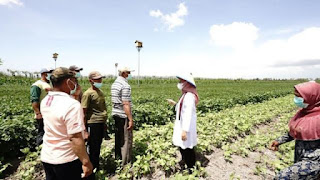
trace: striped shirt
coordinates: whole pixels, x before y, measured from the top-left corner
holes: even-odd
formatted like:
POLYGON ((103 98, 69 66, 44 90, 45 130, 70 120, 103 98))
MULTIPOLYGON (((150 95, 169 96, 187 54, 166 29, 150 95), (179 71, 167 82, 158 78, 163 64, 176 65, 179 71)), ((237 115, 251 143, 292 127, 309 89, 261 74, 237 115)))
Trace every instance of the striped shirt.
POLYGON ((132 109, 131 91, 131 87, 128 83, 127 79, 121 76, 119 76, 112 85, 111 88, 111 92, 112 110, 112 116, 118 116, 122 118, 127 118, 127 116, 123 108, 123 101, 129 101, 131 109, 132 109))

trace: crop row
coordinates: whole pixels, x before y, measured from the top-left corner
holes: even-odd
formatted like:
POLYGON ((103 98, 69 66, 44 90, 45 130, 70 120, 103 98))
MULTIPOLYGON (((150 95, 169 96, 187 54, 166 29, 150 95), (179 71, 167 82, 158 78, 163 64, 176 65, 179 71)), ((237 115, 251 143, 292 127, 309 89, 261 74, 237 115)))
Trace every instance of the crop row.
MULTIPOLYGON (((276 124, 272 125, 266 129, 257 130, 251 134, 242 139, 237 141, 234 143, 228 143, 223 147, 225 159, 229 161, 233 161, 231 155, 234 154, 239 155, 243 157, 247 157, 250 152, 258 152, 263 153, 273 140, 285 134, 288 130, 288 122, 290 119, 297 111, 293 111, 288 113, 283 114, 276 120, 276 124)), ((276 159, 272 160, 266 155, 262 156, 263 161, 259 162, 255 172, 262 175, 266 172, 266 168, 273 170, 278 171, 292 164, 293 162, 294 142, 290 142, 282 145, 279 147, 279 151, 275 153, 277 157, 276 159)))
POLYGON ((245 157, 248 156, 249 152, 259 151, 263 150, 269 146, 271 141, 274 140, 288 131, 288 120, 294 115, 295 111, 294 111, 287 113, 283 114, 276 120, 276 124, 270 125, 272 126, 265 129, 260 129, 256 130, 249 135, 245 136, 246 137, 235 142, 226 144, 223 148, 225 151, 225 158, 228 159, 230 158, 230 155, 235 154, 245 157))
MULTIPOLYGON (((291 112, 294 108, 291 102, 292 96, 287 96, 281 98, 273 99, 263 103, 244 106, 239 106, 216 113, 212 114, 210 113, 205 116, 198 119, 198 144, 196 149, 198 153, 205 153, 212 152, 213 147, 221 147, 229 143, 240 136, 246 136, 252 128, 260 124, 269 122, 273 119, 281 114, 291 112)), ((133 152, 134 158, 133 163, 120 171, 116 171, 118 178, 121 179, 139 178, 146 175, 150 175, 157 170, 163 171, 168 175, 176 173, 179 171, 177 154, 178 150, 171 142, 173 130, 173 123, 169 123, 162 126, 154 126, 146 125, 143 129, 134 132, 134 145, 133 152)), ((117 163, 113 158, 113 144, 111 140, 101 151, 101 169, 98 173, 100 178, 109 176, 116 169, 114 168, 117 163)), ((201 169, 195 172, 197 176, 204 176, 203 169, 201 169)))
MULTIPOLYGON (((34 150, 35 134, 35 121, 33 118, 33 112, 29 98, 30 85, 36 80, 34 79, 15 77, 0 77, 2 83, 0 86, 0 143, 1 147, 7 147, 0 150, 0 160, 3 164, 7 164, 8 160, 12 157, 21 155, 20 150, 26 147, 34 150)), ((237 81, 229 80, 199 80, 198 89, 200 96, 200 103, 198 106, 198 116, 203 116, 207 112, 217 112, 234 106, 238 104, 258 103, 272 98, 284 96, 290 92, 292 85, 300 81, 251 81, 241 80, 237 81)), ((174 119, 174 107, 169 106, 165 99, 169 98, 178 99, 180 95, 176 87, 176 80, 167 80, 160 79, 156 80, 152 80, 156 83, 143 84, 139 87, 133 84, 132 89, 132 94, 134 107, 133 110, 135 125, 135 130, 143 128, 144 123, 153 126, 166 124, 174 119)), ((111 114, 110 91, 110 83, 114 80, 108 79, 102 89, 105 92, 108 112, 109 116, 108 121, 109 132, 113 133, 114 122, 110 115, 111 114)), ((88 89, 88 83, 82 82, 83 90, 88 89)), ((0 165, 0 176, 2 171, 8 166, 0 165)))
MULTIPOLYGON (((240 106, 212 114, 208 114, 204 117, 200 117, 198 120, 198 138, 199 142, 197 146, 197 151, 200 153, 212 152, 213 146, 220 147, 225 144, 240 136, 245 136, 255 126, 259 124, 268 122, 280 114, 292 111, 293 107, 291 102, 292 96, 288 96, 282 98, 274 99, 264 103, 254 105, 240 106)), ((135 155, 137 160, 133 163, 130 172, 136 177, 152 173, 157 169, 161 169, 167 173, 172 173, 177 171, 177 148, 172 145, 171 141, 173 124, 169 123, 168 125, 159 127, 146 128, 135 133, 134 147, 137 151, 135 155)), ((119 177, 130 174, 123 170, 119 177)))

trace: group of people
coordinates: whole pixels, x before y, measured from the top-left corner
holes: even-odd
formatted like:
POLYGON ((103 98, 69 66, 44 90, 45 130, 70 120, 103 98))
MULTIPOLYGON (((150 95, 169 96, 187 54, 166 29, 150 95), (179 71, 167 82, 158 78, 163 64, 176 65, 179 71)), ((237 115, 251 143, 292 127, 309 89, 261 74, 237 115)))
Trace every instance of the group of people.
MULTIPOLYGON (((95 179, 95 170, 99 170, 99 158, 102 141, 106 127, 107 112, 104 93, 101 89, 103 77, 98 71, 91 72, 88 79, 91 85, 84 93, 77 79, 81 76, 80 71, 84 69, 75 66, 69 68, 41 69, 41 79, 35 82, 31 87, 31 100, 38 126, 37 145, 43 144, 41 153, 41 157, 46 175, 46 179, 95 179)), ((295 151, 294 164, 278 173, 274 179, 318 179, 320 172, 320 84, 313 82, 306 82, 294 86, 295 94, 294 103, 300 108, 296 115, 289 121, 289 132, 271 143, 270 148, 276 151, 280 145, 295 139, 295 151)), ((175 146, 179 147, 183 164, 186 164, 190 174, 196 160, 194 148, 197 144, 197 121, 196 108, 199 101, 199 97, 194 79, 191 74, 177 75, 178 82, 177 88, 182 92, 178 102, 167 98, 169 104, 175 105, 176 116, 172 141, 175 146)), ((115 123, 115 158, 121 160, 121 166, 131 162, 133 137, 132 131, 134 124, 132 112, 131 87, 128 82, 132 72, 128 67, 119 69, 119 75, 111 87, 112 116, 115 123)))
MULTIPOLYGON (((104 77, 98 71, 93 71, 89 74, 88 79, 91 85, 84 93, 77 79, 81 76, 80 72, 84 69, 73 65, 68 68, 60 67, 54 70, 45 68, 40 71, 41 75, 41 79, 35 82, 31 87, 31 100, 38 126, 37 145, 42 145, 41 158, 46 175, 46 179, 95 179, 95 171, 99 169, 99 161, 100 149, 106 128, 107 113, 105 100, 106 98, 101 88, 103 86, 102 81, 104 77)), ((182 159, 190 170, 195 164, 195 153, 193 147, 197 144, 196 121, 196 108, 199 98, 194 80, 192 75, 176 76, 179 80, 178 87, 181 91, 182 95, 178 103, 168 98, 169 105, 176 105, 177 117, 173 137, 173 143, 180 148, 182 159)), ((111 87, 112 116, 115 123, 115 158, 121 160, 121 167, 131 162, 133 138, 133 125, 134 127, 132 112, 131 87, 128 82, 131 77, 131 70, 126 67, 119 69, 119 75, 111 87)))

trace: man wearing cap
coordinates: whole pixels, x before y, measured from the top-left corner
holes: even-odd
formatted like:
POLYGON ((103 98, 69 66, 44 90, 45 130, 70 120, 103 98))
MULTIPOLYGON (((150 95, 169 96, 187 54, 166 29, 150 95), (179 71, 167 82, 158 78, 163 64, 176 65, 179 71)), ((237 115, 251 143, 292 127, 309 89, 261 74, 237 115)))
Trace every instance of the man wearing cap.
POLYGON ((133 131, 133 119, 132 114, 131 87, 128 83, 128 81, 131 77, 131 70, 126 67, 119 69, 119 76, 111 86, 112 112, 113 119, 115 120, 115 154, 116 158, 122 160, 122 166, 123 166, 131 161, 131 156, 133 136, 132 129, 133 131))
POLYGON ((51 89, 51 87, 49 83, 50 81, 50 75, 53 70, 53 69, 42 68, 40 72, 41 76, 41 79, 32 84, 30 91, 30 97, 33 109, 35 114, 35 118, 37 121, 38 128, 37 126, 38 132, 38 136, 37 134, 36 143, 38 147, 41 143, 42 145, 42 139, 44 134, 43 125, 43 119, 40 110, 40 104, 42 100, 47 94, 51 89))
MULTIPOLYGON (((98 71, 94 71, 89 74, 89 80, 91 87, 83 93, 81 104, 85 115, 85 122, 89 135, 87 147, 90 159, 93 163, 93 167, 99 169, 99 159, 100 151, 102 140, 104 136, 104 132, 106 127, 107 112, 106 107, 105 98, 104 94, 100 88, 102 87, 102 78, 105 78, 98 71)), ((94 179, 94 174, 88 178, 94 179)))
POLYGON ((80 70, 81 72, 83 69, 83 68, 78 67, 74 65, 73 65, 69 67, 69 71, 70 69, 73 73, 74 72, 76 80, 77 86, 76 92, 72 95, 72 97, 80 102, 81 102, 81 98, 83 93, 82 92, 81 86, 79 85, 77 77, 78 78, 82 77, 81 76, 80 70))
POLYGON ((43 144, 41 152, 41 160, 43 164, 47 180, 81 179, 83 177, 88 177, 92 172, 93 168, 86 150, 83 137, 83 132, 85 129, 83 122, 83 111, 79 102, 69 96, 76 90, 76 84, 74 74, 68 68, 61 67, 54 70, 50 78, 53 86, 53 88, 43 100, 41 103, 41 111, 44 121, 44 127, 45 133, 43 139, 43 144))

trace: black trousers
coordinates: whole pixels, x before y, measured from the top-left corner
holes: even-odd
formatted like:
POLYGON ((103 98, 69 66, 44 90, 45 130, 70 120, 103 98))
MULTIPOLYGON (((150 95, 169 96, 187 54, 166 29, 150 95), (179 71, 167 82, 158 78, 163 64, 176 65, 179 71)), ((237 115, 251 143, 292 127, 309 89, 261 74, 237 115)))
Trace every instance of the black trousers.
MULTIPOLYGON (((88 130, 89 136, 87 146, 87 151, 89 155, 90 160, 93 166, 93 169, 95 169, 99 170, 99 163, 100 151, 102 142, 104 135, 104 123, 91 123, 93 124, 88 124, 88 130)), ((89 179, 94 179, 95 175, 93 172, 88 178, 89 179)))
POLYGON ((43 143, 43 137, 45 132, 44 131, 44 126, 43 119, 36 119, 37 123, 37 129, 38 131, 36 141, 36 145, 39 146, 43 143))
POLYGON ((43 164, 46 176, 46 180, 80 180, 81 178, 81 173, 83 173, 82 168, 82 164, 80 160, 78 159, 71 162, 66 163, 62 164, 51 164, 43 162, 42 161, 43 164))
POLYGON ((189 149, 191 148, 182 149, 180 146, 180 152, 182 157, 182 161, 183 159, 187 165, 188 169, 193 168, 195 164, 195 152, 193 148, 189 149))

